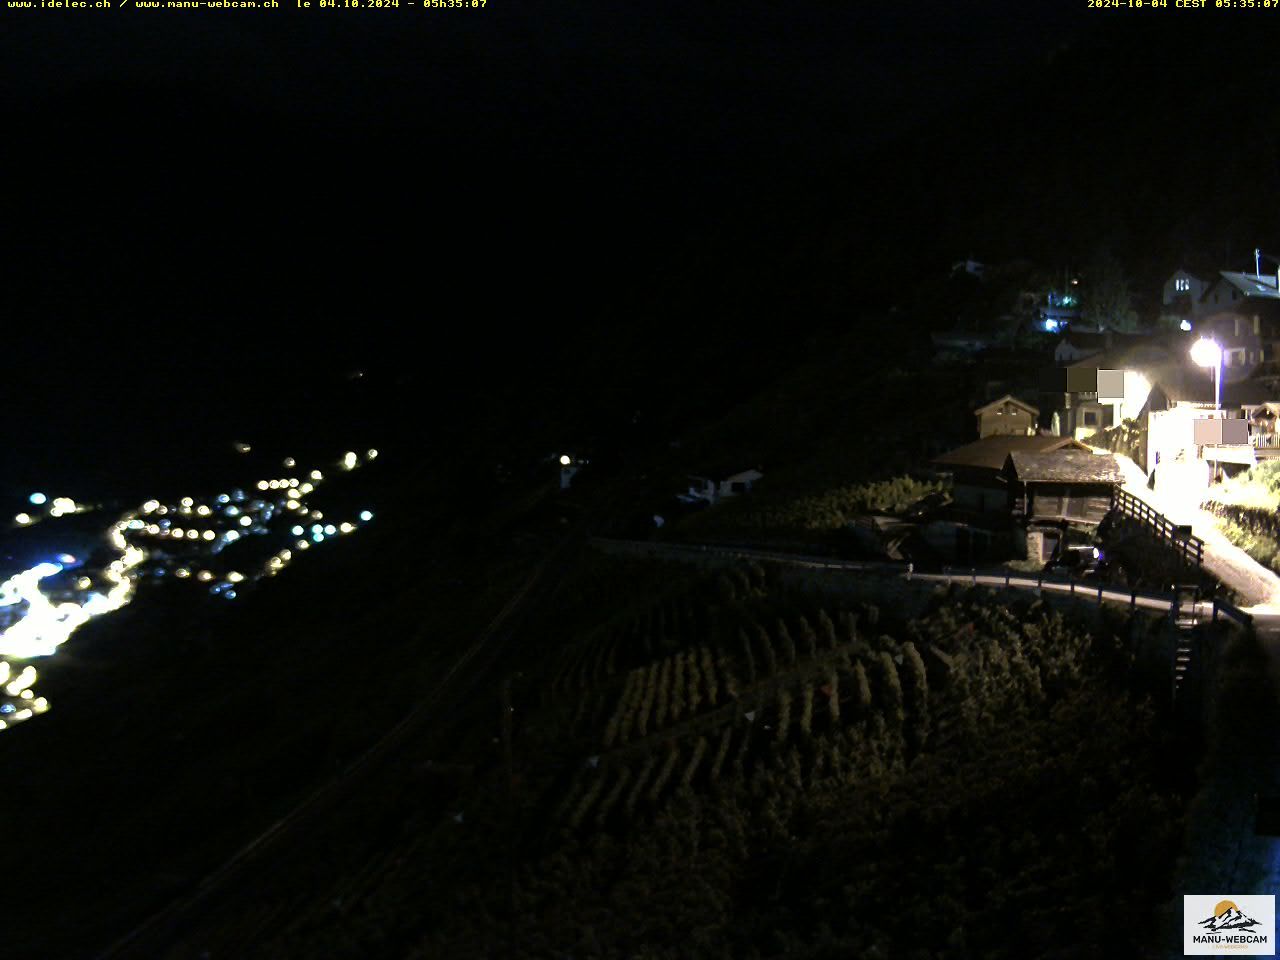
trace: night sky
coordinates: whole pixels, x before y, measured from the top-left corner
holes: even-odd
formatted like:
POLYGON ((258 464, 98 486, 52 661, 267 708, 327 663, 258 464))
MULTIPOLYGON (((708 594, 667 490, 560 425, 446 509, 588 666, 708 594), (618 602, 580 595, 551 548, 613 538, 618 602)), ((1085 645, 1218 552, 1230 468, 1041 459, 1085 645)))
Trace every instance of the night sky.
MULTIPOLYGON (((1275 180, 1275 135, 1228 124, 1209 139, 1184 136, 1189 117, 1205 117, 1257 87, 1237 48, 1262 42, 1219 17, 1165 11, 1143 23, 1127 13, 1105 20, 1072 4, 828 9, 747 2, 717 12, 686 4, 495 3, 483 12, 427 15, 183 13, 6 17, 0 56, 7 65, 4 320, 14 363, 1 391, 6 402, 57 422, 89 466, 120 433, 195 437, 183 408, 265 410, 283 378, 335 377, 367 363, 389 363, 414 382, 415 425, 456 418, 459 398, 509 387, 643 382, 655 356, 716 349, 725 329, 760 355, 781 348, 780 333, 866 322, 919 277, 964 256, 1069 260, 1100 236, 1159 269, 1216 233, 1189 209, 1224 211, 1205 163, 1237 165, 1231 182, 1253 196, 1275 180), (128 428, 87 415, 120 395, 122 374, 129 383, 128 428), (1157 251, 1144 229, 1162 225, 1157 251)), ((1270 211, 1232 209, 1231 218, 1273 220, 1270 211)), ((18 429, 35 456, 50 443, 18 429)))

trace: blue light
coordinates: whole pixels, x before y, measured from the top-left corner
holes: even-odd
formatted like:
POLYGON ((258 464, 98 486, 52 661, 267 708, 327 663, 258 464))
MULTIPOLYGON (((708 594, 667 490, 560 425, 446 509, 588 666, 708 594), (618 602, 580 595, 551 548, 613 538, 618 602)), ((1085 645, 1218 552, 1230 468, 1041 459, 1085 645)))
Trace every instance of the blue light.
POLYGON ((217 496, 217 502, 221 504, 226 504, 230 502, 230 496, 224 493, 217 496))
POLYGON ((11 703, 6 703, 0 706, 0 713, 6 714, 10 714, 16 711, 16 707, 11 703))
POLYGON ((297 536, 301 536, 304 532, 304 527, 299 525, 295 525, 291 531, 293 535, 297 536))
POLYGON ((29 496, 29 502, 34 505, 42 505, 47 502, 47 498, 45 494, 36 491, 29 496))
POLYGON ((56 559, 59 563, 64 565, 77 563, 77 558, 72 555, 65 553, 57 555, 56 559))
POLYGON ((36 565, 31 571, 36 574, 37 579, 43 579, 60 572, 64 569, 60 563, 45 562, 36 565))
POLYGON ((312 539, 314 543, 319 543, 323 541, 324 537, 322 533, 313 533, 312 539))
POLYGON ((235 599, 237 595, 235 590, 231 589, 225 591, 224 595, 228 600, 235 599))
POLYGON ((365 522, 370 521, 373 517, 372 511, 367 510, 363 510, 359 515, 360 519, 365 522))
POLYGON ((239 508, 233 505, 227 507, 224 512, 227 516, 234 517, 238 516, 240 512, 239 508))

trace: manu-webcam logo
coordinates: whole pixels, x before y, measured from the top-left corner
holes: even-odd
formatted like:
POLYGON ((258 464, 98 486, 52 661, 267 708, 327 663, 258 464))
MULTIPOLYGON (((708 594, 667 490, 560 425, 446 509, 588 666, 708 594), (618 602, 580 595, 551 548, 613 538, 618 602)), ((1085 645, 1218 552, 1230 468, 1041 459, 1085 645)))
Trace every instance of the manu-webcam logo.
POLYGON ((1185 895, 1184 900, 1184 956, 1275 955, 1275 895, 1185 895))

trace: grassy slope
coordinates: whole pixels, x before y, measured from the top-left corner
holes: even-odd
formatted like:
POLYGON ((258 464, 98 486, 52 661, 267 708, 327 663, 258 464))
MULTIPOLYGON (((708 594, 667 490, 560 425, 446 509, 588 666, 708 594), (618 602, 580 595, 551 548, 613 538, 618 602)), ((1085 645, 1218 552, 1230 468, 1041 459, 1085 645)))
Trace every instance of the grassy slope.
MULTIPOLYGON (((344 903, 264 930, 264 956, 345 955, 408 955, 427 957, 496 955, 513 940, 512 955, 816 956, 827 950, 897 952, 910 946, 929 956, 1024 956, 1028 944, 1085 951, 1116 935, 1095 922, 1105 904, 1145 918, 1166 896, 1183 798, 1165 763, 1166 736, 1159 708, 1143 700, 1144 668, 1116 638, 1155 642, 1144 619, 1087 634, 1037 605, 1011 612, 977 595, 940 599, 925 617, 908 622, 864 606, 842 611, 749 569, 723 575, 601 558, 565 595, 566 614, 530 633, 531 657, 518 691, 514 812, 505 807, 505 773, 496 750, 458 801, 463 823, 445 815, 421 821, 344 876, 307 877, 310 903, 344 903)), ((217 947, 225 926, 188 945, 217 947)), ((1139 922, 1129 929, 1135 947, 1144 936, 1139 922)))

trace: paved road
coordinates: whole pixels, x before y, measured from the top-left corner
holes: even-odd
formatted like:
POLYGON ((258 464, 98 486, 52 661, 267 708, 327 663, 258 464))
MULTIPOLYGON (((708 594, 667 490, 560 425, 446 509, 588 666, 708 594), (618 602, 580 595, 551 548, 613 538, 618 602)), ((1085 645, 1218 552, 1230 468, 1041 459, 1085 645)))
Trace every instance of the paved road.
MULTIPOLYGON (((687 544, 647 541, 628 541, 597 538, 592 542, 602 548, 652 555, 665 555, 680 559, 695 558, 699 556, 724 556, 784 563, 793 566, 863 572, 906 580, 939 583, 958 583, 997 588, 1036 590, 1075 596, 1088 600, 1138 606, 1147 609, 1167 611, 1173 602, 1170 594, 1138 593, 1092 584, 1074 583, 1065 580, 1017 576, 1005 570, 955 570, 950 573, 908 573, 901 562, 883 561, 849 561, 753 548, 710 544, 687 544)), ((1202 602, 1196 605, 1197 615, 1207 618, 1213 617, 1213 603, 1202 602)), ((1271 615, 1280 623, 1280 607, 1271 615)))

